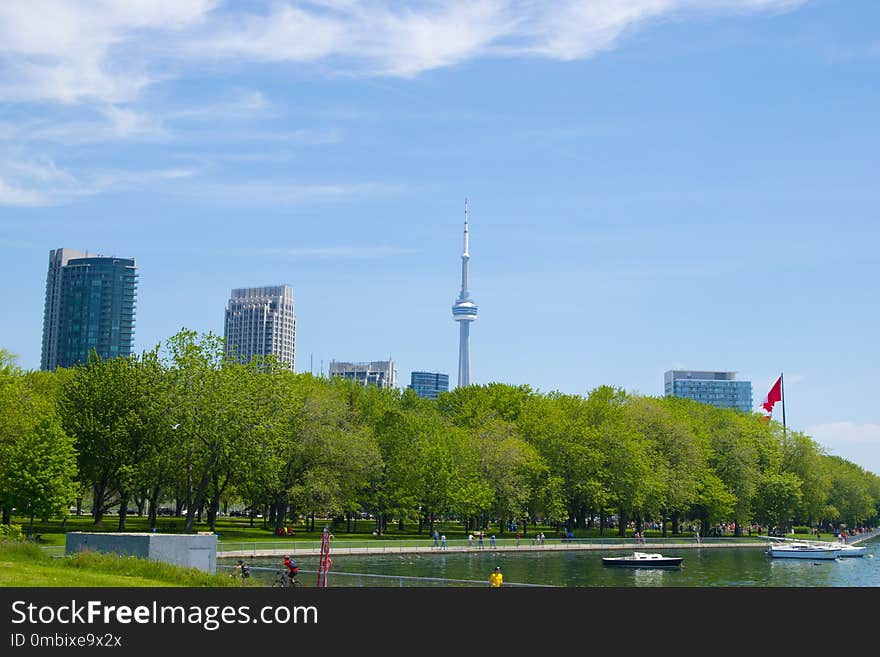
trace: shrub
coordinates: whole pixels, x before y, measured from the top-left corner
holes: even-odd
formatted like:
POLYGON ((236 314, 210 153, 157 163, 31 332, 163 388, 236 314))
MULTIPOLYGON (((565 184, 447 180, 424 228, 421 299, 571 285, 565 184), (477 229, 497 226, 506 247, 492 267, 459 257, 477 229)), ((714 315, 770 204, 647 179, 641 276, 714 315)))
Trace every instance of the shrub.
POLYGON ((0 539, 19 541, 24 540, 24 536, 20 525, 10 524, 8 525, 0 525, 0 539))
POLYGON ((805 526, 793 526, 793 533, 798 534, 811 534, 813 530, 809 527, 805 526))

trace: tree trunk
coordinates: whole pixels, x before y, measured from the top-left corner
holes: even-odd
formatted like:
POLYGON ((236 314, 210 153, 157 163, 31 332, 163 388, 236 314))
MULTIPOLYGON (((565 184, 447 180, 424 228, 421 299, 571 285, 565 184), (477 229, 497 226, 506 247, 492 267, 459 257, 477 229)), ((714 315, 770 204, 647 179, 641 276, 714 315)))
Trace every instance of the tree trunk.
POLYGON ((627 513, 620 509, 618 516, 618 537, 625 537, 626 533, 626 527, 628 519, 627 513))
POLYGON ((107 481, 106 477, 102 477, 98 484, 95 485, 93 491, 93 509, 94 525, 101 524, 105 510, 105 497, 107 485, 107 481))
POLYGON ((120 492, 120 504, 118 518, 118 531, 122 532, 125 531, 125 526, 127 514, 127 509, 129 497, 129 493, 127 491, 123 492, 120 492))
POLYGON ((272 507, 272 512, 274 516, 274 523, 272 523, 274 528, 274 533, 276 536, 280 535, 285 523, 287 514, 288 501, 286 493, 283 493, 277 496, 272 507))
POLYGON ((197 513, 200 521, 201 517, 201 508, 203 504, 203 497, 210 477, 210 473, 207 469, 202 477, 196 490, 192 504, 187 507, 187 514, 184 529, 184 533, 192 533, 197 513))
POLYGON ((157 485, 150 496, 148 508, 148 523, 153 530, 157 527, 158 505, 158 501, 160 489, 157 485))

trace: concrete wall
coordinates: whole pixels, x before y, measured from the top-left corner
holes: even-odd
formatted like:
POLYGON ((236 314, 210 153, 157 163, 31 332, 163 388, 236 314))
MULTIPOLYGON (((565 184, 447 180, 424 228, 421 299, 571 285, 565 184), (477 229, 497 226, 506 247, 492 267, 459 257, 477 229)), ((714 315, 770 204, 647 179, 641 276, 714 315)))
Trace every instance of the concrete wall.
POLYGON ((171 535, 148 533, 93 533, 71 532, 66 535, 66 554, 72 554, 84 550, 134 556, 152 560, 166 562, 185 567, 193 567, 212 574, 216 573, 217 545, 217 536, 212 534, 175 534, 171 535))

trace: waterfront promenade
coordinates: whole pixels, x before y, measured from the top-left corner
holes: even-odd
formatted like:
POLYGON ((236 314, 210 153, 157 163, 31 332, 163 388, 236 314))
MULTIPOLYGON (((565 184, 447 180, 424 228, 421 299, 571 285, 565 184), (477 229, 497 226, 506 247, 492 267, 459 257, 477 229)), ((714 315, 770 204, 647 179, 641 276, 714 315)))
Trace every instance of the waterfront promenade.
MULTIPOLYGON (((698 542, 693 539, 645 539, 644 543, 631 540, 614 540, 578 539, 567 541, 557 539, 538 544, 522 538, 519 544, 499 541, 493 548, 487 540, 483 548, 468 544, 467 540, 449 541, 446 547, 434 547, 429 540, 426 545, 418 545, 403 541, 375 541, 370 544, 364 541, 358 542, 347 541, 333 542, 331 546, 331 554, 427 554, 497 552, 536 552, 606 550, 645 551, 660 549, 725 548, 767 548, 771 541, 757 537, 738 539, 731 538, 703 538, 698 542)), ((241 558, 246 557, 267 557, 288 555, 305 556, 319 556, 321 546, 301 545, 290 543, 220 544, 217 557, 241 558)))
MULTIPOLYGON (((713 549, 724 548, 765 549, 773 542, 765 536, 731 537, 703 537, 699 539, 682 537, 668 538, 647 538, 642 542, 630 538, 584 539, 563 540, 558 538, 547 539, 542 543, 533 541, 531 537, 523 538, 517 543, 515 539, 499 539, 493 547, 488 539, 484 541, 484 547, 479 547, 476 538, 472 543, 465 539, 448 540, 446 547, 434 546, 432 540, 416 541, 397 540, 332 541, 331 554, 431 554, 479 552, 529 552, 610 550, 631 551, 645 551, 675 549, 713 549)), ((316 541, 301 542, 293 541, 275 541, 269 542, 235 543, 221 543, 218 547, 218 558, 241 558, 268 557, 290 555, 299 557, 320 555, 320 543, 316 541)), ((877 537, 879 532, 868 533, 847 537, 847 544, 856 544, 877 537)), ((810 540, 806 537, 793 536, 794 540, 810 540)))

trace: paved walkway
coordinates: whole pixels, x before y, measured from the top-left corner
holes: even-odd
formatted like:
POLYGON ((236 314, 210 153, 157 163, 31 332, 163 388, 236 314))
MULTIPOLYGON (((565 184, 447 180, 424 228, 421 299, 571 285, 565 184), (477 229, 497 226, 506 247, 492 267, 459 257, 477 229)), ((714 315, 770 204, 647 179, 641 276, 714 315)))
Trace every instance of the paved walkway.
POLYGON ((852 536, 845 536, 846 543, 852 545, 860 543, 874 538, 880 535, 880 529, 871 533, 859 534, 852 536))
MULTIPOLYGON (((426 554, 495 552, 588 551, 612 550, 653 552, 662 550, 736 548, 766 549, 772 542, 764 536, 756 536, 749 540, 738 540, 734 538, 711 538, 700 541, 689 539, 673 542, 648 539, 645 544, 630 540, 625 542, 591 542, 590 539, 563 543, 557 539, 541 544, 522 543, 518 546, 509 544, 480 548, 475 545, 450 545, 446 548, 426 546, 410 546, 389 542, 374 546, 347 546, 344 541, 332 545, 331 554, 426 554)), ((221 544, 218 558, 269 557, 288 555, 307 556, 320 556, 320 546, 304 547, 292 542, 281 547, 274 543, 271 547, 261 547, 259 543, 254 543, 246 548, 233 550, 223 550, 221 544)), ((847 544, 857 544, 874 538, 880 535, 879 531, 847 537, 847 544)), ((810 540, 797 538, 793 540, 810 540)))
MULTIPOLYGON (((331 546, 331 554, 431 554, 481 552, 520 552, 614 550, 647 552, 674 549, 757 548, 766 549, 770 542, 761 540, 743 541, 736 541, 732 539, 715 542, 669 542, 640 544, 636 542, 612 543, 563 542, 538 545, 502 546, 479 548, 466 546, 450 546, 445 549, 421 546, 399 546, 387 545, 372 547, 331 546)), ((288 555, 307 556, 318 556, 321 548, 297 548, 292 544, 284 548, 260 548, 256 546, 252 549, 229 551, 218 551, 218 557, 267 557, 288 555)))

